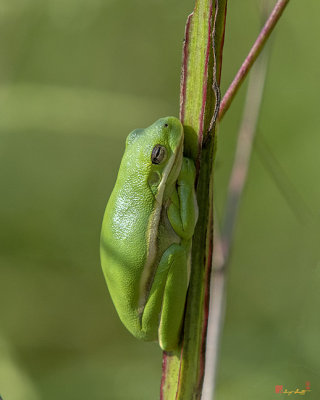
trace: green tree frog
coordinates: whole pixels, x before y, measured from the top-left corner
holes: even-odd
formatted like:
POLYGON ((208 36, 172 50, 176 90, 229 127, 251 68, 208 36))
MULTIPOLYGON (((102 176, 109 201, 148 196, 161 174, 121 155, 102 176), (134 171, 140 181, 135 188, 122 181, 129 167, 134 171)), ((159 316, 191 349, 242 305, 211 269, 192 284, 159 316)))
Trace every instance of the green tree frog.
POLYGON ((115 185, 107 205, 104 216, 101 235, 101 259, 102 267, 111 297, 122 322, 133 335, 140 339, 153 341, 158 340, 161 348, 167 351, 175 350, 179 344, 183 319, 186 295, 189 283, 191 242, 198 216, 198 211, 195 193, 195 167, 192 160, 183 156, 184 134, 182 123, 176 117, 166 117, 160 119, 146 129, 136 129, 129 134, 126 141, 126 146, 115 185))

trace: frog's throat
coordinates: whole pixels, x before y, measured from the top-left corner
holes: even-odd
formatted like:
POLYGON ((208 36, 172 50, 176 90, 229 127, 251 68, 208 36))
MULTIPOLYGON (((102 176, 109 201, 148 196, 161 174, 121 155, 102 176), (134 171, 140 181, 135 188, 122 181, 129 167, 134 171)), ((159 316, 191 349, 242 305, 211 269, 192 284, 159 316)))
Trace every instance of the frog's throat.
POLYGON ((162 208, 164 194, 168 177, 172 171, 174 173, 178 176, 181 169, 183 154, 183 132, 182 130, 181 140, 175 151, 171 156, 163 172, 162 178, 158 187, 157 193, 155 197, 155 206, 153 211, 150 216, 148 226, 146 239, 147 243, 147 256, 141 277, 138 304, 138 313, 141 320, 149 295, 152 285, 155 273, 156 273, 155 262, 157 261, 158 255, 157 239, 162 208))

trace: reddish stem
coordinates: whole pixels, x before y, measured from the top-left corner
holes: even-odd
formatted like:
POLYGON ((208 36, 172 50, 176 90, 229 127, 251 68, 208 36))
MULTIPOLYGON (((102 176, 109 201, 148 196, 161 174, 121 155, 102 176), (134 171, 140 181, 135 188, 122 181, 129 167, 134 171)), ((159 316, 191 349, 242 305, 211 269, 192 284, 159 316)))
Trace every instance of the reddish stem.
POLYGON ((220 106, 219 116, 219 120, 221 120, 228 109, 236 93, 243 82, 251 67, 263 48, 267 40, 284 10, 289 1, 290 0, 278 0, 265 24, 251 49, 249 53, 236 75, 233 81, 229 87, 222 100, 220 106))

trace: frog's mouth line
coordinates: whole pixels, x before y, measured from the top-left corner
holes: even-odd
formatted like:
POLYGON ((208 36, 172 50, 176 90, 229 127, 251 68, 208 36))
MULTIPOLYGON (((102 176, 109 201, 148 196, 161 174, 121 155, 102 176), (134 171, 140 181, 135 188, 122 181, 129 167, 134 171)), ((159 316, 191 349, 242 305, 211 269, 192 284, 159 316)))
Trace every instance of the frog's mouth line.
MULTIPOLYGON (((138 302, 138 313, 140 317, 140 321, 142 324, 143 313, 151 290, 154 277, 156 270, 154 264, 157 258, 157 236, 160 220, 162 207, 158 206, 154 210, 150 217, 147 230, 148 234, 146 238, 148 248, 147 253, 148 254, 140 281, 140 292, 138 302)), ((164 170, 162 178, 158 188, 158 191, 155 197, 156 203, 159 205, 163 204, 163 196, 168 178, 170 175, 170 180, 176 181, 180 172, 182 164, 183 154, 184 133, 182 123, 181 125, 181 138, 175 152, 173 152, 164 170)))

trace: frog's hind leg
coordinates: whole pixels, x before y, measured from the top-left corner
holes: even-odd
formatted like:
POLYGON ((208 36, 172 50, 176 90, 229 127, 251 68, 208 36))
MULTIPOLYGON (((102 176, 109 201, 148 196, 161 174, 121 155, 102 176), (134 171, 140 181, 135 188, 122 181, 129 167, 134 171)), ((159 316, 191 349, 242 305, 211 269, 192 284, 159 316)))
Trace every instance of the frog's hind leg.
POLYGON ((158 332, 153 332, 158 335, 159 344, 163 350, 170 351, 177 349, 179 344, 184 313, 185 303, 189 280, 187 266, 187 258, 185 249, 177 244, 172 244, 163 255, 159 264, 145 309, 143 314, 142 325, 142 329, 150 332, 157 328, 158 332))
POLYGON ((169 351, 176 350, 180 341, 187 291, 189 282, 186 253, 184 248, 176 244, 172 244, 168 250, 170 253, 168 257, 168 273, 164 290, 158 335, 160 345, 163 350, 169 351))

